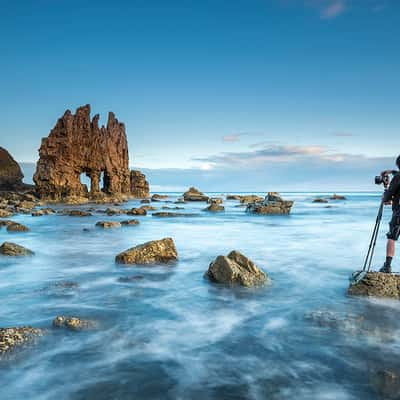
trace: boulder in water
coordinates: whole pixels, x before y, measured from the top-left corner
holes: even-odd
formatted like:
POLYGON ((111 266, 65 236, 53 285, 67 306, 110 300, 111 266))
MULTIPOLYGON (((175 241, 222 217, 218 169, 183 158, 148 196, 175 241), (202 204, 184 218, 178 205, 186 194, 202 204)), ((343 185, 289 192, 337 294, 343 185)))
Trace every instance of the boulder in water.
POLYGON ((249 287, 252 286, 256 286, 271 282, 270 278, 260 269, 256 265, 256 264, 238 251, 232 251, 226 256, 219 255, 210 265, 206 275, 209 279, 217 283, 232 284, 238 284, 249 287))
POLYGON ((27 232, 31 230, 26 226, 22 224, 14 222, 14 223, 8 225, 7 227, 7 231, 10 232, 27 232))
POLYGON ((8 242, 4 242, 0 247, 0 253, 1 255, 10 256, 30 256, 34 254, 32 251, 20 245, 14 243, 8 242))
POLYGON ((247 203, 262 202, 264 199, 261 197, 257 195, 242 195, 244 196, 239 196, 240 202, 243 203, 247 203))
POLYGON ((119 228, 121 227, 121 223, 117 221, 100 221, 96 223, 96 226, 105 229, 115 228, 119 228))
POLYGON ((194 187, 190 187, 188 191, 183 194, 184 201, 203 201, 207 202, 209 198, 209 197, 205 195, 196 188, 194 187))
POLYGON ((342 195, 338 195, 335 193, 336 194, 332 194, 334 195, 330 197, 330 200, 346 200, 346 197, 342 195))
POLYGON ((129 249, 121 253, 116 256, 116 262, 120 264, 149 264, 166 263, 178 260, 178 255, 173 238, 164 238, 164 239, 147 242, 145 243, 129 249))
POLYGON ((72 330, 83 330, 92 329, 96 328, 97 325, 95 321, 90 320, 82 319, 78 317, 68 316, 57 316, 53 321, 53 327, 60 328, 64 328, 72 330))
POLYGON ((225 211, 225 207, 222 205, 218 203, 212 202, 209 206, 204 209, 203 211, 214 212, 221 212, 225 211))
POLYGON ((294 201, 288 201, 284 200, 280 197, 278 193, 274 192, 270 192, 265 198, 262 202, 257 202, 249 204, 246 211, 257 214, 272 215, 285 215, 289 214, 293 205, 294 201))
POLYGON ((14 215, 15 214, 11 211, 7 209, 0 209, 0 218, 8 218, 14 215))
POLYGON ((394 274, 389 274, 378 272, 368 272, 360 281, 356 283, 351 285, 348 290, 348 294, 358 296, 363 296, 380 297, 389 298, 400 299, 400 275, 394 274))
POLYGON ((45 330, 30 327, 29 325, 24 327, 0 328, 0 355, 11 351, 19 347, 21 347, 34 342, 37 337, 43 336, 45 330))
POLYGON ((139 220, 135 219, 131 219, 129 220, 125 220, 121 221, 121 225, 127 226, 131 226, 138 225, 140 224, 139 220))

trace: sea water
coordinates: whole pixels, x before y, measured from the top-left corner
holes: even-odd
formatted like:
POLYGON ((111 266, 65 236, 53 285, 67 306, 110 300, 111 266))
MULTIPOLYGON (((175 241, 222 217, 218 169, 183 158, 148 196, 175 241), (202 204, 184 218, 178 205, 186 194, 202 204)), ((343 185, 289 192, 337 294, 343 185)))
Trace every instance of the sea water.
MULTIPOLYGON (((31 325, 50 329, 35 345, 0 363, 0 399, 281 399, 379 399, 379 373, 384 369, 400 369, 400 303, 395 301, 353 298, 346 295, 350 274, 362 266, 380 202, 379 194, 347 193, 347 201, 331 201, 327 204, 312 203, 317 193, 285 193, 284 198, 296 201, 290 216, 268 216, 250 215, 234 201, 225 201, 226 212, 212 214, 202 211, 206 203, 186 203, 182 212, 199 214, 191 217, 163 218, 148 216, 138 217, 141 225, 105 230, 94 227, 98 220, 123 220, 131 217, 125 215, 109 216, 95 213, 89 217, 17 215, 13 219, 30 227, 30 232, 12 234, 0 229, 0 242, 13 241, 35 251, 34 257, 0 258, 0 327, 31 325), (211 283, 203 275, 216 256, 229 253, 233 249, 240 250, 271 276, 272 285, 259 288, 228 287, 211 283), (139 244, 164 237, 173 237, 180 259, 176 264, 140 267, 115 265, 115 254, 139 244), (52 320, 58 315, 68 315, 97 320, 97 330, 74 332, 52 328, 52 320), (326 325, 307 317, 316 312, 330 313, 340 322, 326 325), (77 282, 78 287, 62 288, 59 282, 77 282), (119 277, 138 276, 129 282, 120 282, 119 277), (370 328, 360 330, 357 324, 359 319, 370 328)), ((378 269, 384 261, 385 234, 391 211, 386 208, 373 268, 378 269)), ((120 207, 138 207, 140 202, 133 201, 120 207)), ((176 205, 158 202, 156 207, 176 205)))

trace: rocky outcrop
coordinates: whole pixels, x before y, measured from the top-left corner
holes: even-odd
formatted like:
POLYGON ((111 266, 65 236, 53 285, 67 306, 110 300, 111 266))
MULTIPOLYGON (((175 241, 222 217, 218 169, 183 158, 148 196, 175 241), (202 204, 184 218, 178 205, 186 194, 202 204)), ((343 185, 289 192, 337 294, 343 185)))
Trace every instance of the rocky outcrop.
POLYGON ((128 211, 127 210, 127 215, 130 215, 143 216, 147 215, 147 212, 146 208, 141 207, 139 208, 133 208, 128 211))
POLYGON ((238 195, 232 195, 228 194, 227 196, 226 194, 226 199, 229 200, 238 200, 240 201, 242 196, 238 195))
POLYGON ((265 197, 264 201, 249 204, 246 210, 251 213, 271 215, 285 215, 289 214, 293 205, 294 201, 286 201, 281 198, 277 192, 271 192, 265 197))
POLYGON ((93 329, 97 327, 97 325, 95 321, 90 320, 82 319, 78 317, 68 316, 57 316, 53 321, 53 327, 58 328, 64 328, 77 331, 78 330, 84 330, 93 329))
POLYGON ((165 212, 157 212, 152 214, 153 217, 167 218, 180 217, 191 217, 196 216, 199 214, 193 213, 183 213, 171 212, 167 212, 163 211, 165 212))
POLYGON ((156 202, 166 200, 170 197, 167 195, 153 194, 151 198, 151 201, 156 202))
POLYGON ((231 284, 237 284, 248 287, 261 285, 266 283, 270 283, 270 278, 249 259, 238 251, 232 251, 226 256, 218 256, 215 261, 211 263, 207 272, 206 276, 211 280, 218 283, 231 284))
POLYGON ((41 198, 59 201, 64 201, 70 198, 82 198, 95 197, 103 193, 108 195, 123 194, 129 195, 131 191, 131 176, 129 168, 128 147, 124 124, 119 122, 113 113, 109 113, 107 126, 98 127, 99 115, 95 115, 93 119, 90 118, 90 106, 86 105, 77 109, 74 115, 68 109, 57 122, 47 138, 43 138, 39 153, 39 159, 34 179, 37 191, 41 198), (81 183, 80 176, 84 172, 91 180, 90 194, 86 185, 81 183), (103 173, 103 188, 100 181, 103 173))
POLYGON ((24 176, 19 165, 10 154, 7 150, 0 146, 0 190, 4 190, 8 191, 19 190, 25 186, 22 181, 24 176))
POLYGON ((12 216, 13 216, 14 213, 11 210, 7 209, 0 209, 0 218, 8 218, 12 216))
POLYGON ((346 200, 346 197, 342 195, 332 194, 334 195, 330 197, 330 200, 346 200))
POLYGON ((131 170, 130 175, 131 190, 131 194, 133 198, 141 199, 145 199, 149 197, 150 193, 150 187, 145 175, 139 171, 137 170, 131 170))
POLYGON ((121 253, 116 256, 116 262, 120 264, 147 264, 166 263, 178 260, 178 254, 174 242, 172 238, 165 238, 161 240, 151 241, 129 249, 121 253))
POLYGON ((225 207, 222 205, 216 202, 212 202, 209 206, 204 209, 203 211, 214 212, 221 212, 225 211, 225 207))
POLYGON ((6 256, 30 256, 34 254, 32 251, 20 245, 14 243, 8 242, 4 242, 0 247, 0 254, 6 256))
POLYGON ((184 201, 203 201, 207 202, 209 198, 209 197, 205 195, 197 189, 194 187, 190 187, 188 191, 183 194, 183 197, 184 201))
POLYGON ((242 203, 248 203, 261 202, 264 200, 261 196, 255 195, 242 195, 244 196, 239 196, 241 204, 242 203))
POLYGON ((356 283, 351 285, 348 290, 348 294, 357 296, 361 296, 382 297, 387 298, 400 299, 400 275, 393 274, 389 274, 377 272, 368 272, 362 279, 356 283))
POLYGON ((14 222, 14 223, 8 225, 7 227, 7 231, 10 232, 27 232, 31 230, 26 226, 22 224, 14 222))
POLYGON ((9 352, 13 350, 33 343, 38 337, 43 336, 44 332, 42 329, 33 328, 29 326, 24 327, 0 328, 0 355, 9 352))
POLYGON ((313 203, 328 203, 328 199, 322 198, 315 198, 313 201, 313 203))
POLYGON ((117 221, 100 221, 96 223, 96 227, 99 227, 105 229, 115 228, 119 228, 121 227, 121 223, 117 221))
POLYGON ((135 219, 131 219, 129 220, 124 220, 120 222, 122 224, 120 225, 129 226, 135 226, 140 224, 141 223, 137 220, 135 219))

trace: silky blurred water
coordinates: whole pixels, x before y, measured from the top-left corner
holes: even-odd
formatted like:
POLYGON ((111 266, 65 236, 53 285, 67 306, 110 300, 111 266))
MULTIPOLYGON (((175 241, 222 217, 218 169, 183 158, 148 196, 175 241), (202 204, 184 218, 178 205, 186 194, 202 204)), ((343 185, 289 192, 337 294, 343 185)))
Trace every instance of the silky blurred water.
MULTIPOLYGON (((0 399, 340 399, 381 399, 375 378, 381 369, 400 369, 400 302, 351 298, 346 295, 349 274, 362 266, 379 204, 379 194, 347 194, 347 201, 330 201, 329 205, 311 203, 316 194, 285 193, 284 197, 296 201, 291 216, 259 216, 246 214, 236 201, 225 201, 226 212, 217 214, 202 213, 205 203, 187 203, 183 212, 198 212, 198 216, 173 218, 139 217, 141 225, 106 230, 93 227, 98 220, 124 220, 127 216, 106 216, 94 213, 90 218, 55 215, 36 217, 21 214, 13 219, 30 227, 29 233, 9 233, 3 228, 0 232, 0 241, 13 241, 35 251, 35 256, 21 259, 0 258, 0 327, 28 325, 49 328, 49 333, 34 346, 0 363, 0 399), (269 274, 273 285, 256 289, 226 287, 210 283, 202 276, 216 255, 225 254, 234 249, 240 250, 269 274), (116 254, 136 244, 172 236, 179 252, 179 262, 173 265, 138 267, 117 266, 114 261, 116 254), (304 316, 316 311, 363 316, 370 329, 363 331, 321 326, 304 316), (100 325, 96 331, 74 332, 51 329, 51 323, 55 316, 62 314, 97 320, 100 325), (64 281, 78 282, 79 286, 64 290, 56 285, 64 281), (120 282, 119 277, 140 276, 129 282, 120 282)), ((373 268, 380 268, 384 258, 384 245, 390 209, 386 209, 373 268)), ((152 204, 158 207, 176 205, 160 202, 152 204)), ((139 202, 132 201, 123 208, 138 206, 139 202)))

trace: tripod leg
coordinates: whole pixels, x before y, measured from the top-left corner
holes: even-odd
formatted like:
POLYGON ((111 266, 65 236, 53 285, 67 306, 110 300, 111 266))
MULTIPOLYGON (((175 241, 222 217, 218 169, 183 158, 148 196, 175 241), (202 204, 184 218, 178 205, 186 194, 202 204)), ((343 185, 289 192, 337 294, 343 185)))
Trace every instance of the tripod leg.
POLYGON ((372 261, 374 254, 376 244, 379 231, 379 229, 383 213, 383 202, 380 207, 377 219, 377 227, 376 232, 373 243, 372 248, 368 266, 368 272, 370 271, 371 267, 372 261))

